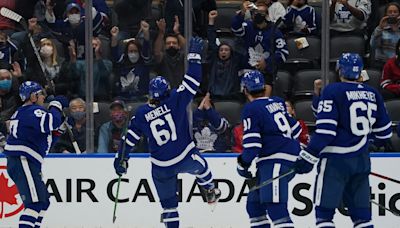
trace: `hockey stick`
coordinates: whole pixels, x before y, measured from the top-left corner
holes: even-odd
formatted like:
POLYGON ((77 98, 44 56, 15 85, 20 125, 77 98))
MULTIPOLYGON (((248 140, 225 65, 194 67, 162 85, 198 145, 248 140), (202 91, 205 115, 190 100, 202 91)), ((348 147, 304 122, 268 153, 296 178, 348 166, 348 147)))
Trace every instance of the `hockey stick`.
POLYGON ((253 187, 249 190, 250 192, 253 191, 257 190, 270 184, 274 181, 280 179, 289 175, 295 172, 295 171, 293 168, 284 173, 280 175, 269 179, 265 181, 260 184, 253 187))
POLYGON ((400 181, 386 176, 373 172, 370 172, 371 175, 381 178, 385 180, 388 180, 398 184, 400 184, 400 181))
MULTIPOLYGON (((69 127, 67 123, 65 122, 64 121, 64 126, 66 129, 69 136, 70 140, 72 144, 76 154, 81 154, 81 151, 76 140, 72 131, 69 127)), ((66 118, 66 116, 64 112, 63 113, 64 118, 66 118)))
POLYGON ((372 200, 370 200, 370 202, 376 205, 380 208, 386 210, 390 212, 394 215, 396 216, 400 216, 400 214, 399 214, 392 210, 388 208, 387 208, 384 206, 372 200))
MULTIPOLYGON (((122 175, 120 175, 118 179, 117 188, 116 197, 114 202, 113 217, 113 223, 115 223, 117 217, 116 216, 117 207, 119 195, 119 192, 122 175)), ((129 122, 128 120, 125 126, 125 132, 123 137, 121 138, 124 140, 122 146, 122 150, 120 163, 121 165, 125 156, 126 141, 129 122)))
POLYGON ((43 62, 40 56, 32 37, 32 35, 29 31, 27 24, 24 18, 20 15, 9 9, 3 6, 0 10, 0 15, 21 24, 25 31, 27 31, 28 37, 35 55, 37 59, 40 66, 42 72, 46 80, 48 88, 49 88, 52 93, 55 93, 54 82, 50 79, 43 62))

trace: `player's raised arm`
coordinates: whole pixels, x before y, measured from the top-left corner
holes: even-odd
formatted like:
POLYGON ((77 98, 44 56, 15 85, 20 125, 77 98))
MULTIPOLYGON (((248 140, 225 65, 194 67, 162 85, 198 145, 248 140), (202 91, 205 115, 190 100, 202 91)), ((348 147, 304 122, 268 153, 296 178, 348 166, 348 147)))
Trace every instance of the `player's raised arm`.
POLYGON ((185 103, 189 103, 196 93, 200 85, 201 81, 202 72, 201 61, 201 55, 203 48, 203 40, 198 37, 193 37, 190 41, 189 52, 187 58, 189 64, 188 67, 187 72, 184 76, 182 83, 177 90, 178 93, 182 94, 182 99, 184 99, 185 103))

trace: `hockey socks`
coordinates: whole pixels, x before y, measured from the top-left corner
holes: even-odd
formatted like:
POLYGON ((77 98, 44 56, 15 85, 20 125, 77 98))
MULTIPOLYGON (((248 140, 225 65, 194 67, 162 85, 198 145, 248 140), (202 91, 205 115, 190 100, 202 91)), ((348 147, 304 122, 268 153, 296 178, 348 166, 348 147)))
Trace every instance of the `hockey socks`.
POLYGON ((36 221, 39 216, 39 212, 37 210, 29 208, 25 208, 20 217, 19 222, 19 228, 34 228, 35 226, 36 221))
POLYGON ((250 227, 253 228, 270 228, 270 222, 266 215, 265 215, 257 217, 251 218, 250 219, 250 227))
POLYGON ((177 208, 169 208, 164 210, 162 214, 161 221, 162 222, 165 224, 166 228, 179 228, 179 214, 177 210, 177 208))

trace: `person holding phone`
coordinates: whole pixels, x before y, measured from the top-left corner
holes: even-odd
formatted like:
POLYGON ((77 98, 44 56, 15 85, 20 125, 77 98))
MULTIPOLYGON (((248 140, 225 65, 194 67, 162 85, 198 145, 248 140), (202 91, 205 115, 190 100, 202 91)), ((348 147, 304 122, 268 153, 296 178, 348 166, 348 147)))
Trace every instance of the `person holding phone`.
POLYGON ((385 11, 385 15, 381 19, 378 26, 375 29, 371 37, 370 43, 371 47, 371 65, 380 69, 382 69, 383 66, 388 59, 393 57, 396 53, 396 45, 400 37, 400 29, 399 31, 400 23, 400 5, 395 2, 387 4, 385 11))

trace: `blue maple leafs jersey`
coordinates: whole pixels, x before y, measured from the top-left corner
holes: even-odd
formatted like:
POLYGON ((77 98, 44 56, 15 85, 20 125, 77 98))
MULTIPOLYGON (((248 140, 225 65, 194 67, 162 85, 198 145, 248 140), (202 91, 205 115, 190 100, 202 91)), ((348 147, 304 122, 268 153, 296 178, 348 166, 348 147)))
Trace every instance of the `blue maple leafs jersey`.
MULTIPOLYGON (((167 167, 175 164, 185 158, 185 156, 195 148, 195 144, 192 140, 189 127, 188 116, 186 108, 196 93, 201 81, 201 65, 197 63, 189 63, 188 71, 178 89, 171 90, 169 97, 164 99, 157 107, 149 104, 144 105, 138 108, 135 115, 131 120, 126 139, 126 151, 130 151, 140 138, 139 136, 143 134, 149 139, 149 152, 152 154, 150 158, 153 164, 163 167, 167 167)), ((122 151, 120 146, 119 155, 122 151)))
POLYGON ((62 116, 60 111, 54 107, 50 107, 48 112, 44 107, 34 104, 32 105, 25 105, 20 107, 10 118, 10 134, 8 137, 4 152, 2 152, 8 156, 24 156, 31 160, 36 164, 40 165, 47 154, 48 153, 53 141, 52 131, 56 130, 62 123, 62 116))
POLYGON ((250 69, 255 67, 250 63, 258 59, 261 55, 264 58, 267 66, 266 71, 270 73, 273 72, 272 63, 272 58, 275 58, 275 64, 284 63, 288 57, 289 53, 286 42, 282 33, 278 28, 273 29, 271 25, 268 28, 261 30, 255 27, 252 21, 247 20, 245 21, 243 16, 239 13, 233 18, 232 25, 232 30, 235 35, 244 39, 246 46, 248 50, 247 55, 247 59, 249 59, 249 65, 246 67, 250 69), (272 54, 270 53, 272 49, 271 44, 274 45, 275 52, 272 54), (274 42, 270 42, 273 36, 275 38, 274 42))
POLYGON ((368 138, 372 135, 379 139, 389 139, 392 135, 391 126, 392 124, 385 108, 383 99, 378 91, 368 85, 351 82, 340 82, 330 84, 325 87, 319 101, 317 113, 316 130, 309 143, 307 149, 316 154, 320 153, 320 157, 345 156, 354 156, 368 150, 368 138))
POLYGON ((287 7, 287 14, 285 15, 284 22, 287 27, 295 32, 301 32, 301 31, 306 25, 308 29, 309 29, 310 33, 315 33, 317 28, 316 23, 316 16, 315 11, 313 7, 308 5, 305 5, 299 8, 295 6, 292 5, 287 7))
POLYGON ((258 156, 257 162, 261 161, 280 162, 290 165, 296 160, 300 150, 300 145, 297 139, 301 132, 301 127, 298 121, 296 120, 287 113, 286 106, 284 100, 278 97, 273 97, 269 98, 265 97, 256 99, 250 103, 246 104, 242 112, 242 119, 244 127, 243 142, 243 149, 242 158, 245 163, 250 164, 253 159, 258 156))

